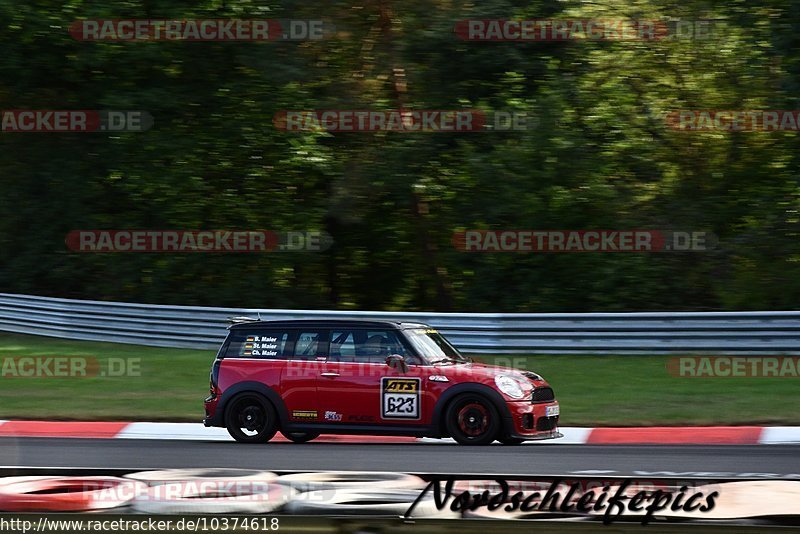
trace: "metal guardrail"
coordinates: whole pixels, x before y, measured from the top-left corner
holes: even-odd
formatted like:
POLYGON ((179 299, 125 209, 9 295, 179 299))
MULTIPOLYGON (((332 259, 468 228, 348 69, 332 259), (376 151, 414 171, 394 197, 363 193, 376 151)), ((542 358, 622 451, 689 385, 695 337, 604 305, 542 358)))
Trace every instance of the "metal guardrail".
POLYGON ((78 300, 0 293, 0 331, 73 339, 169 347, 215 349, 226 335, 227 319, 232 316, 260 316, 265 320, 312 318, 365 319, 369 318, 427 323, 442 331, 457 347, 469 354, 555 354, 580 353, 589 354, 724 353, 749 354, 800 354, 800 311, 756 312, 671 312, 555 314, 548 313, 522 314, 332 311, 252 309, 157 305, 78 300))

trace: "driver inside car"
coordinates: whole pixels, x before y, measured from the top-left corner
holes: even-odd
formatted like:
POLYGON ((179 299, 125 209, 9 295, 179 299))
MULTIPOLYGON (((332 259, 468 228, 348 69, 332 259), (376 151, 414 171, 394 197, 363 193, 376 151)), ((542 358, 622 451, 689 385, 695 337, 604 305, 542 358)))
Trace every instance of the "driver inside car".
POLYGON ((390 344, 384 336, 377 334, 368 338, 363 347, 363 353, 366 361, 373 362, 383 362, 386 356, 391 354, 390 344))

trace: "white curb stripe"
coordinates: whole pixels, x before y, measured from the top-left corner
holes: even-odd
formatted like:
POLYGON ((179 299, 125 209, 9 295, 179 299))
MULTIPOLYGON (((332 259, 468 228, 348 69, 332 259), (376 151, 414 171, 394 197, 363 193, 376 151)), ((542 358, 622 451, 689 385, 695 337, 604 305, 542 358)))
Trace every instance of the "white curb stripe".
MULTIPOLYGON (((569 444, 586 444, 589 435, 593 429, 592 428, 572 427, 559 427, 559 431, 565 436, 561 438, 536 441, 527 441, 522 444, 526 445, 569 444)), ((448 438, 439 439, 435 438, 422 438, 418 441, 428 444, 454 444, 455 440, 448 438)))
POLYGON ((587 443, 589 436, 593 430, 593 428, 574 427, 559 427, 559 430, 565 437, 552 440, 547 440, 539 442, 534 442, 532 443, 551 444, 557 444, 561 445, 568 444, 583 444, 587 443))
POLYGON ((764 427, 759 440, 759 444, 770 444, 793 443, 800 443, 800 427, 764 427))
MULTIPOLYGON (((128 424, 113 438, 126 439, 161 440, 214 441, 234 441, 224 428, 206 427, 199 423, 137 422, 128 424)), ((784 426, 780 427, 762 427, 758 443, 767 445, 800 443, 800 426, 784 426)), ((562 438, 538 441, 527 441, 523 445, 561 445, 586 444, 595 428, 573 427, 559 427, 559 431, 564 434, 562 438)), ((455 443, 454 439, 419 438, 419 442, 427 444, 434 444, 451 445, 455 443)), ((5 423, 9 420, 0 420, 0 430, 5 423)), ((387 437, 387 442, 391 443, 391 437, 387 437)))
POLYGON ((190 440, 233 441, 225 428, 206 427, 198 423, 160 423, 136 422, 128 425, 114 437, 124 439, 181 440, 190 440))
MULTIPOLYGON (((215 441, 232 441, 225 428, 205 427, 198 423, 162 423, 136 422, 128 425, 114 437, 122 439, 145 439, 215 441)), ((565 436, 557 439, 525 442, 525 445, 548 444, 585 444, 593 428, 571 427, 560 427, 559 431, 565 436)), ((419 442, 431 444, 452 444, 456 442, 451 438, 438 439, 434 438, 420 438, 419 442)))

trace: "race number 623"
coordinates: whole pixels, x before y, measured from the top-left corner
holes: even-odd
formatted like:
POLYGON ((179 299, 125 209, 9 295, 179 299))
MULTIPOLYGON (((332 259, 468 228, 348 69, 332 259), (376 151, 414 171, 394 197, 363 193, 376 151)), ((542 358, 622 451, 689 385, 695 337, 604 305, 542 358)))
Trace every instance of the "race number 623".
POLYGON ((420 417, 419 413, 420 391, 420 378, 398 378, 384 377, 382 380, 382 403, 381 410, 382 418, 387 419, 417 419, 420 417))

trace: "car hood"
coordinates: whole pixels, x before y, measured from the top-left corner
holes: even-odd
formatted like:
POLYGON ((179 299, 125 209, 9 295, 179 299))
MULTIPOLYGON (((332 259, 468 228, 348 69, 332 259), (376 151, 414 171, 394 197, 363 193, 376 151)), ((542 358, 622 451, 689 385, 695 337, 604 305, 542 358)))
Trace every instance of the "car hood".
POLYGON ((489 365, 480 363, 464 363, 466 364, 444 365, 439 365, 434 367, 440 374, 461 382, 473 381, 493 385, 494 379, 497 375, 509 375, 519 380, 529 382, 535 387, 540 387, 548 385, 547 381, 537 373, 530 371, 498 366, 489 365))

